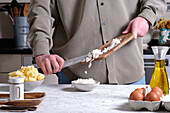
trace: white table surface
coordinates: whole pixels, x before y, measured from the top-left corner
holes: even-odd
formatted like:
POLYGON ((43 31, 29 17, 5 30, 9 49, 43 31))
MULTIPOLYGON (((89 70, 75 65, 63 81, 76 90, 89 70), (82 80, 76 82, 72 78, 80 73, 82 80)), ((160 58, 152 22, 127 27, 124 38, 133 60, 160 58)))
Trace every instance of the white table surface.
MULTIPOLYGON (((128 102, 128 98, 130 94, 133 90, 137 88, 143 87, 145 86, 133 85, 100 85, 95 89, 93 91, 87 92, 81 92, 76 90, 69 84, 67 85, 43 85, 35 90, 33 91, 41 91, 46 93, 46 97, 39 106, 36 111, 29 111, 24 113, 124 113, 137 112, 135 113, 144 112, 146 113, 151 111, 149 111, 145 109, 138 111, 134 111, 130 106, 128 102)), ((162 109, 156 112, 167 112, 166 110, 162 109)), ((11 112, 14 113, 16 112, 11 112)))

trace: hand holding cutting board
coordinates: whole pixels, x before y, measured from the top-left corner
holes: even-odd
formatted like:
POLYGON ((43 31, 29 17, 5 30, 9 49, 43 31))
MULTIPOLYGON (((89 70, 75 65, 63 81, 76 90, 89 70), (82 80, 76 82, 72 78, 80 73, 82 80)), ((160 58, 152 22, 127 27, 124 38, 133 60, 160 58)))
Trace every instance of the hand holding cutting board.
POLYGON ((126 33, 132 32, 134 35, 134 39, 137 39, 137 37, 142 37, 148 32, 150 24, 145 18, 141 17, 137 17, 135 18, 131 21, 130 21, 128 26, 124 32, 122 33, 124 34, 128 34, 126 33))

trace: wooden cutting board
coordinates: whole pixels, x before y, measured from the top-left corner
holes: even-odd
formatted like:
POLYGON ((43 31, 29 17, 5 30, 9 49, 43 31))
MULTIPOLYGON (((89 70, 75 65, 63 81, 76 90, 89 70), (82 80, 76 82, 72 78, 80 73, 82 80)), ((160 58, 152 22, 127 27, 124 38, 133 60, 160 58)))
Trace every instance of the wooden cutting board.
MULTIPOLYGON (((119 49, 134 38, 133 34, 131 33, 127 33, 129 34, 119 36, 119 37, 114 38, 117 39, 115 38, 120 39, 121 39, 119 44, 105 53, 104 53, 98 57, 98 58, 93 60, 92 62, 98 60, 102 60, 108 57, 119 49)), ((110 46, 110 45, 112 41, 111 39, 110 41, 105 44, 97 49, 102 49, 102 50, 107 47, 110 46)), ((80 62, 83 64, 87 63, 89 62, 80 62)))
POLYGON ((0 111, 5 111, 16 112, 31 111, 35 111, 39 105, 44 99, 46 95, 44 92, 38 92, 34 93, 24 93, 24 100, 9 101, 9 94, 0 94, 0 99, 6 99, 8 100, 0 101, 0 111))

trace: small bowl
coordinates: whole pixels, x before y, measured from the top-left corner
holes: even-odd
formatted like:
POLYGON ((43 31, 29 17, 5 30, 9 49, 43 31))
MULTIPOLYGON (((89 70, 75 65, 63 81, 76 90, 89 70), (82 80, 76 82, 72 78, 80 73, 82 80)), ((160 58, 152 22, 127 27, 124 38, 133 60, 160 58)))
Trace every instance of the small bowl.
POLYGON ((25 81, 24 84, 24 89, 25 91, 29 91, 33 90, 41 85, 44 81, 45 80, 41 80, 37 81, 25 81))
POLYGON ((78 83, 74 83, 74 81, 72 81, 72 86, 76 88, 77 90, 84 91, 91 91, 99 85, 101 83, 99 81, 95 81, 95 83, 93 84, 84 84, 78 83))

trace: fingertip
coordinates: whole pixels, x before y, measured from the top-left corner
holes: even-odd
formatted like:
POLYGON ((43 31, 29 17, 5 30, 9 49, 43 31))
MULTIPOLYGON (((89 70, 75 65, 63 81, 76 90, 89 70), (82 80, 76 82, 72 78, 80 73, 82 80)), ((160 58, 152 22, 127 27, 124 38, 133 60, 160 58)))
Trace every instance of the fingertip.
POLYGON ((122 32, 122 34, 126 34, 127 32, 127 30, 126 30, 122 32))
POLYGON ((134 39, 137 39, 137 34, 135 32, 134 37, 134 39))
POLYGON ((58 72, 60 72, 62 69, 64 65, 64 62, 58 62, 59 64, 59 68, 58 72))
POLYGON ((62 68, 61 66, 58 71, 59 73, 62 69, 62 68))
POLYGON ((121 33, 125 34, 129 33, 130 29, 129 31, 129 25, 126 30, 121 33))
POLYGON ((44 75, 48 75, 48 73, 46 72, 44 72, 44 75))
POLYGON ((45 70, 47 71, 44 71, 45 76, 46 75, 51 74, 47 72, 49 71, 45 70))
POLYGON ((47 71, 44 67, 43 65, 41 69, 44 75, 48 75, 47 71))

